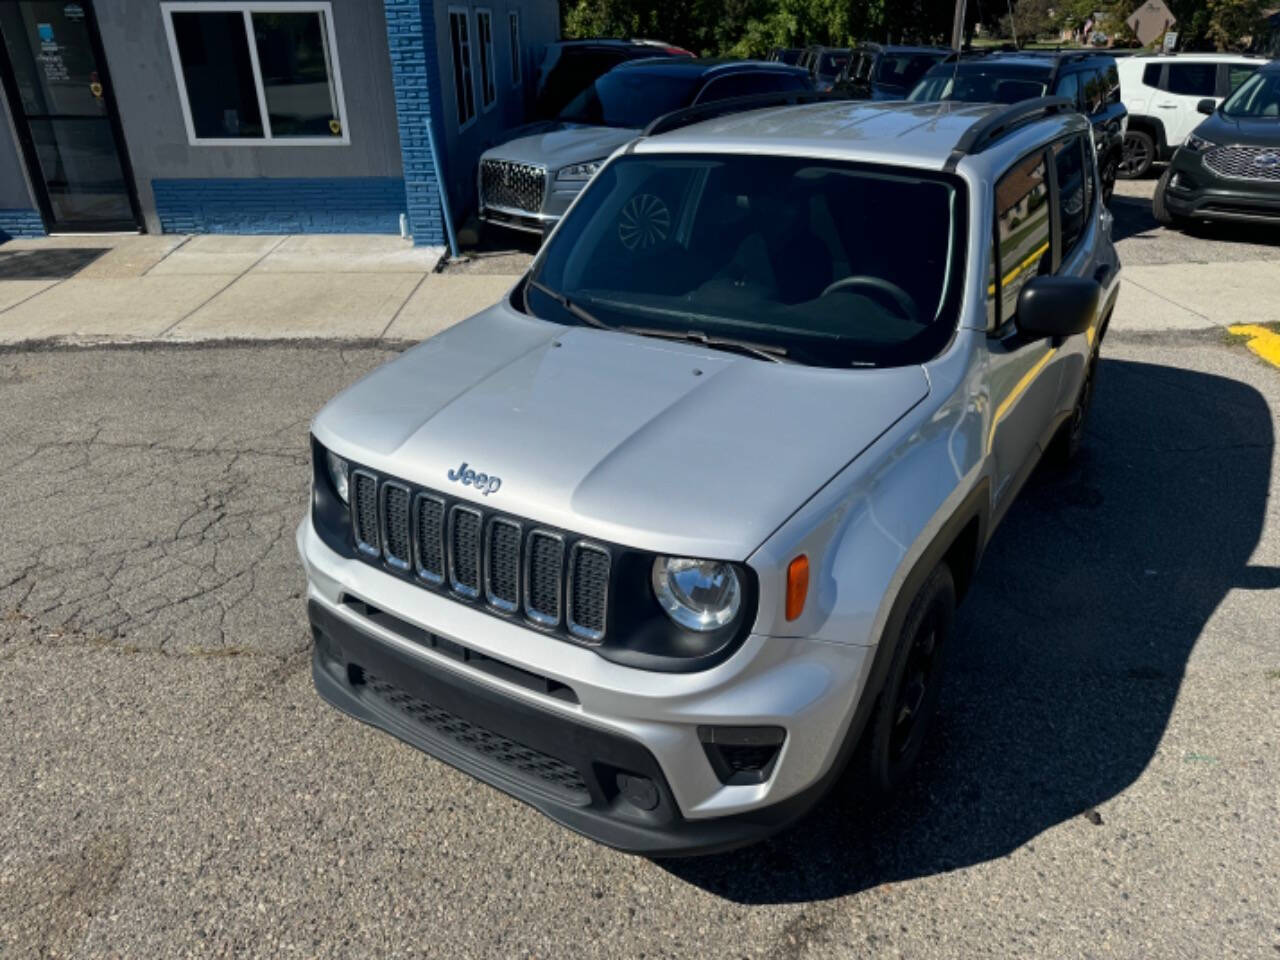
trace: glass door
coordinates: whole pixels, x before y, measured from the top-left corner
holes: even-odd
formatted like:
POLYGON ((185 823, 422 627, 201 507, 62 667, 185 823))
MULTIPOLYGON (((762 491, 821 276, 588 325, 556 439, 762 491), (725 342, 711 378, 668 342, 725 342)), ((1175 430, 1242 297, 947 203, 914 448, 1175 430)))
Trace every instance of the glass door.
POLYGON ((43 0, 0 0, 0 71, 46 226, 52 231, 102 231, 137 230, 137 210, 101 48, 89 0, 50 2, 43 0))

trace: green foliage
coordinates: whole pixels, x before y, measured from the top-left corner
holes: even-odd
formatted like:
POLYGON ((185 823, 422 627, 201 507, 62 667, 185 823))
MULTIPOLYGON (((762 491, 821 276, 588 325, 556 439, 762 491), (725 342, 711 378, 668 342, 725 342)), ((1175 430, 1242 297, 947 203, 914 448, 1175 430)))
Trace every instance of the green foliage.
MULTIPOLYGON (((842 46, 862 40, 948 42, 954 10, 953 0, 677 0, 562 0, 562 20, 566 37, 606 36, 660 39, 692 50, 701 55, 764 56, 775 47, 793 47, 814 44, 842 46)), ((971 0, 969 7, 970 22, 977 18, 977 0, 971 0)))
MULTIPOLYGON (((565 37, 609 36, 660 39, 689 49, 700 55, 764 56, 775 47, 792 47, 813 44, 841 46, 862 40, 949 43, 954 0, 560 0, 565 37)), ((1233 46, 1257 28, 1262 18, 1262 0, 1165 0, 1177 21, 1180 50, 1233 46)), ((1104 31, 1122 41, 1131 35, 1123 23, 1145 0, 1012 0, 1012 12, 1020 44, 1042 37, 1054 41, 1063 28, 1078 29, 1097 10, 1108 15, 1104 31)), ((1010 0, 968 0, 968 22, 1000 23, 1004 37, 1010 37, 1010 0)))

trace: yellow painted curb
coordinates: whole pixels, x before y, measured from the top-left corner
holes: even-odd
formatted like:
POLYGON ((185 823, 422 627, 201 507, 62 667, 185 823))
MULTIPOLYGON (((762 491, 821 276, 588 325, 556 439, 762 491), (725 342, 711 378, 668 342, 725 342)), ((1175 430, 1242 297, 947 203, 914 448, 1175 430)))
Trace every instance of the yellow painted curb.
POLYGON ((1255 354, 1276 367, 1280 367, 1280 334, 1260 325, 1249 324, 1229 326, 1228 332, 1235 335, 1248 337, 1247 346, 1255 354))

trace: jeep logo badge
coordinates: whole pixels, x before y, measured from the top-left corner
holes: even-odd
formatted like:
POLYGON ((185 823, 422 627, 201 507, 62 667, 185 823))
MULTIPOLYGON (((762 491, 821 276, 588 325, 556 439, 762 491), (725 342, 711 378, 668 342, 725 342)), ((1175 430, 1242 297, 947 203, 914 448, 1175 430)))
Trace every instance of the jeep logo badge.
POLYGON ((458 468, 448 471, 447 475, 450 482, 460 482, 465 486, 473 486, 487 496, 498 491, 502 482, 500 478, 483 473, 478 473, 474 470, 468 468, 468 463, 464 461, 458 468))

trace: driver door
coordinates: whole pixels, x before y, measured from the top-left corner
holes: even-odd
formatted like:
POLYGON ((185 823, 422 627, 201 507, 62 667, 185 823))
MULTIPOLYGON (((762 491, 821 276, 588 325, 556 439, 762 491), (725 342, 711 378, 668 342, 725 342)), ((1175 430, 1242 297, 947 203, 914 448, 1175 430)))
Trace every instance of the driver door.
POLYGON ((1014 164, 996 184, 995 239, 988 289, 989 332, 988 337, 989 372, 988 450, 993 462, 993 506, 997 519, 1010 502, 1039 459, 1041 437, 1056 412, 1061 374, 1060 365, 1051 363, 1055 350, 1047 338, 1027 339, 1016 328, 1017 297, 1024 285, 1037 275, 1053 272, 1053 255, 1049 179, 1045 151, 1041 149, 1014 164))

